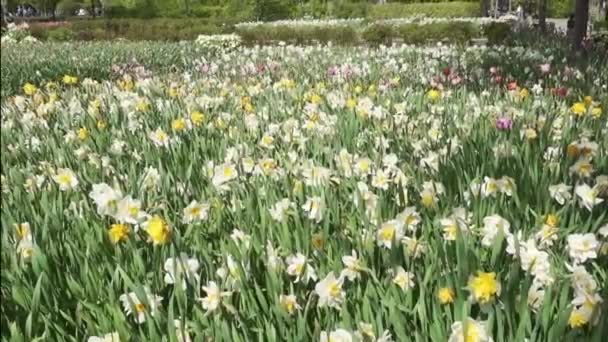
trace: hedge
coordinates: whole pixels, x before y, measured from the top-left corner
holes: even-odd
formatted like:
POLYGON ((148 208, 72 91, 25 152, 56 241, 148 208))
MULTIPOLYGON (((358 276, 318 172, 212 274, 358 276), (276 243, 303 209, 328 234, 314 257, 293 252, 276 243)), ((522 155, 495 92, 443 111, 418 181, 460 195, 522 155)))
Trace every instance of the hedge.
POLYGON ((30 26, 31 34, 39 39, 60 41, 73 40, 110 40, 120 38, 135 41, 149 40, 160 41, 174 41, 195 39, 199 34, 210 34, 231 33, 233 29, 231 23, 223 24, 214 20, 191 19, 175 19, 159 18, 157 19, 113 19, 79 20, 67 22, 57 27, 51 27, 41 24, 34 24, 30 26))
POLYGON ((370 6, 368 12, 368 18, 372 20, 401 18, 418 16, 429 17, 476 17, 480 15, 480 7, 479 2, 444 2, 442 3, 414 3, 410 4, 392 3, 370 6))
POLYGON ((251 27, 239 27, 236 32, 241 36, 243 42, 248 45, 276 43, 280 41, 300 44, 332 41, 334 44, 349 45, 361 43, 367 43, 371 45, 388 44, 395 42, 414 44, 418 44, 437 41, 447 41, 451 43, 465 43, 476 38, 484 38, 487 34, 492 43, 498 43, 507 39, 510 32, 510 26, 505 23, 493 23, 489 25, 490 29, 485 29, 479 24, 471 22, 440 22, 429 24, 407 23, 394 25, 378 23, 371 24, 362 29, 346 25, 339 25, 322 27, 316 26, 283 26, 259 25, 251 27))

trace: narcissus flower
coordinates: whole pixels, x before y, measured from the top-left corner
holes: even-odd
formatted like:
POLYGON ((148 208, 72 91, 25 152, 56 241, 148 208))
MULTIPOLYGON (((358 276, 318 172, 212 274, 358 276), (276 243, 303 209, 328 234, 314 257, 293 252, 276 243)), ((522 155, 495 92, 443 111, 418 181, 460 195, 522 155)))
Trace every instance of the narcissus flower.
POLYGON ((33 95, 37 92, 38 88, 34 85, 30 83, 26 83, 23 87, 23 90, 25 94, 29 96, 33 95))
POLYGON ((338 329, 330 332, 322 331, 320 335, 320 342, 352 342, 353 338, 352 334, 348 331, 344 329, 338 329))
POLYGON ((78 179, 72 170, 65 168, 59 168, 56 174, 52 177, 54 181, 58 184, 61 191, 67 191, 76 188, 79 183, 78 179))
POLYGON ((319 307, 327 306, 339 309, 341 305, 345 298, 345 294, 342 288, 343 282, 343 278, 335 278, 334 273, 330 272, 326 277, 315 285, 315 293, 319 296, 318 305, 319 307))
POLYGON ((439 90, 435 89, 432 89, 427 92, 427 98, 433 101, 434 101, 440 98, 441 97, 441 93, 439 90))
POLYGON ((493 300, 496 296, 500 295, 501 290, 501 286, 500 282, 496 279, 496 273, 492 272, 486 272, 478 271, 476 276, 470 276, 468 283, 468 289, 471 293, 472 299, 481 304, 486 304, 493 300))
POLYGON ((169 258, 165 261, 164 266, 165 275, 164 280, 166 284, 174 284, 179 281, 183 289, 186 289, 188 282, 192 284, 198 282, 199 278, 198 269, 199 271, 200 264, 198 260, 194 258, 189 258, 185 253, 181 253, 179 257, 169 258))
POLYGON ((587 111, 587 109, 584 103, 580 102, 576 102, 578 103, 573 104, 571 108, 570 107, 571 112, 579 116, 583 116, 587 111))
POLYGON ((207 296, 202 298, 197 299, 202 303, 203 308, 209 313, 217 310, 219 307, 224 297, 229 297, 233 293, 225 291, 221 291, 216 282, 212 281, 207 283, 207 285, 201 288, 206 292, 207 296))
POLYGON ((449 287, 444 287, 439 289, 437 293, 437 297, 440 303, 443 304, 448 304, 453 302, 455 297, 455 294, 453 289, 449 287))
POLYGON ((454 323, 451 327, 452 332, 447 342, 493 342, 493 338, 489 335, 487 330, 486 323, 477 321, 471 318, 466 318, 464 322, 460 321, 454 323))
POLYGON ((66 75, 64 75, 62 79, 63 83, 67 85, 74 85, 78 83, 78 78, 74 76, 66 75))
POLYGON ((404 270, 403 267, 399 266, 393 271, 394 275, 392 282, 400 287, 404 291, 414 288, 415 286, 414 278, 415 278, 413 273, 404 270))
POLYGON ((117 332, 113 332, 113 333, 106 334, 103 336, 92 336, 87 339, 87 342, 120 342, 120 338, 118 333, 117 332))
POLYGON ((301 309, 301 306, 297 303, 297 299, 295 295, 281 295, 279 299, 280 306, 289 314, 291 315, 295 313, 296 311, 301 309))
POLYGON ((171 229, 168 225, 164 219, 159 216, 153 216, 144 223, 143 226, 147 233, 148 233, 149 239, 154 245, 161 245, 165 244, 170 240, 171 236, 171 229))
POLYGON ((135 292, 123 293, 119 298, 127 315, 132 315, 137 323, 141 324, 145 322, 147 316, 155 316, 156 313, 161 304, 162 297, 152 294, 149 288, 145 287, 144 289, 145 299, 140 299, 135 292))
POLYGON ((109 228, 108 233, 110 240, 113 244, 117 244, 118 242, 128 240, 129 228, 126 224, 111 224, 110 229, 109 228))
POLYGON ((585 234, 572 234, 568 235, 567 240, 569 255, 573 259, 575 263, 583 263, 589 259, 593 259, 597 258, 597 252, 600 246, 598 241, 595 235, 591 233, 585 234))

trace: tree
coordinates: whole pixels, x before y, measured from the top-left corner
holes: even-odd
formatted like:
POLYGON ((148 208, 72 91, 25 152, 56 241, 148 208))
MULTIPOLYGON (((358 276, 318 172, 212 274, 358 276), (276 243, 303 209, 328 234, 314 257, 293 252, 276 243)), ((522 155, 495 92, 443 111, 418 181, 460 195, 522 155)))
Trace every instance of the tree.
POLYGON ((574 31, 572 45, 573 51, 580 51, 582 48, 582 44, 583 40, 586 35, 587 25, 589 14, 589 0, 576 0, 575 5, 574 31))
POLYGON ((8 10, 6 7, 6 0, 2 0, 0 4, 1 14, 1 18, 0 27, 3 29, 6 25, 7 27, 6 18, 6 11, 8 10))
POLYGON ((538 16, 539 18, 539 27, 542 33, 546 31, 546 20, 547 4, 547 0, 539 0, 538 16))
POLYGON ((60 0, 34 0, 32 2, 36 8, 40 11, 43 11, 46 15, 50 14, 51 16, 52 20, 56 20, 56 13, 57 7, 60 2, 60 0))
POLYGON ((489 16, 490 6, 491 6, 490 1, 491 0, 481 0, 480 6, 481 10, 481 15, 485 17, 489 16))

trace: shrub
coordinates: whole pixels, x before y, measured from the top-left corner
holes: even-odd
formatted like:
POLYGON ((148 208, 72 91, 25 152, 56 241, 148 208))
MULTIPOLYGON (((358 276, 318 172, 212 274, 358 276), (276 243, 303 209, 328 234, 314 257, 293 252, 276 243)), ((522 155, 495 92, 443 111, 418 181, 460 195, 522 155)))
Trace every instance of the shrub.
POLYGON ((488 39, 488 43, 494 45, 501 44, 511 37, 512 30, 510 25, 506 23, 489 23, 484 28, 484 36, 488 39))
POLYGON ((352 3, 344 1, 337 1, 333 6, 331 13, 333 17, 340 18, 363 18, 367 16, 369 6, 366 2, 362 2, 352 3))
POLYGON ((478 27, 472 23, 460 22, 446 22, 444 23, 437 23, 420 25, 418 24, 408 24, 400 25, 395 28, 399 37, 406 43, 413 44, 419 44, 431 41, 442 41, 446 40, 452 43, 465 43, 473 38, 478 37, 481 33, 478 27))
POLYGON ((290 18, 293 10, 292 6, 292 2, 286 2, 279 0, 256 0, 254 7, 254 12, 257 20, 266 21, 272 21, 286 19, 290 18))
POLYGON ((135 41, 142 40, 148 40, 173 41, 195 39, 198 35, 207 34, 229 33, 233 31, 232 27, 228 25, 221 27, 210 21, 191 19, 179 19, 159 18, 157 19, 110 19, 88 20, 77 20, 58 28, 48 28, 41 25, 32 25, 32 35, 40 39, 52 38, 59 40, 71 39, 84 40, 107 40, 121 38, 135 41), (71 31, 70 35, 65 31, 71 31))
POLYGON ((73 31, 66 27, 61 27, 49 30, 48 35, 48 40, 55 41, 70 41, 74 39, 75 35, 73 31))
POLYGON ((196 5, 191 8, 191 15, 198 18, 217 18, 222 16, 223 14, 224 8, 221 6, 214 6, 196 5))
POLYGON ((355 43, 358 39, 358 35, 355 29, 349 26, 297 26, 299 27, 285 25, 281 26, 260 25, 249 27, 243 27, 237 28, 237 32, 241 37, 243 43, 248 45, 259 44, 267 44, 281 41, 300 44, 319 42, 323 43, 332 42, 342 45, 349 45, 355 43))
POLYGON ((547 7, 548 5, 547 12, 548 17, 561 18, 567 18, 570 14, 574 12, 574 0, 555 0, 548 2, 547 7))
POLYGON ((441 2, 439 3, 416 3, 408 4, 392 3, 370 6, 368 13, 368 18, 373 19, 388 19, 408 17, 418 16, 429 17, 474 17, 479 16, 480 12, 479 2, 441 2))
POLYGON ((368 26, 363 32, 362 36, 364 40, 372 45, 381 45, 379 44, 389 45, 392 43, 392 39, 394 34, 392 29, 390 26, 376 23, 368 26))

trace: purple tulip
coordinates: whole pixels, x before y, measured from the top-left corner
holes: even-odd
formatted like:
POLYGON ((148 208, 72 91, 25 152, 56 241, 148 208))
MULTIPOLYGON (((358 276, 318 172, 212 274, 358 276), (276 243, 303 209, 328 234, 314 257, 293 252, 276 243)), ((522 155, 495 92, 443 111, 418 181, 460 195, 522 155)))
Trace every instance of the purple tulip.
POLYGON ((510 118, 503 117, 496 120, 496 128, 499 130, 509 130, 512 128, 513 122, 510 118))

